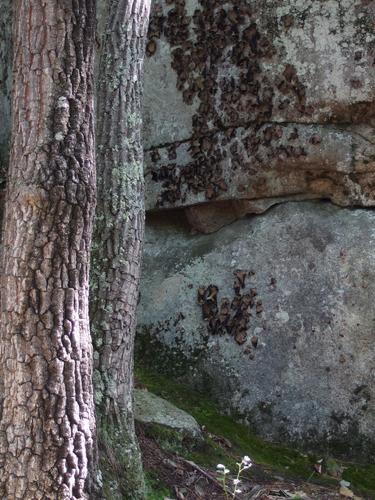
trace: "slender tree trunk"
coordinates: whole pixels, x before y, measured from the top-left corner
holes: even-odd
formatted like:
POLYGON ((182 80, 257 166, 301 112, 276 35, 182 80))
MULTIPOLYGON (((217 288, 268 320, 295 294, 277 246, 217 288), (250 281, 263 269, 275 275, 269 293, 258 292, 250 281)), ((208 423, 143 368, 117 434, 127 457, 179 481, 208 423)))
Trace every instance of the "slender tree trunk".
POLYGON ((98 198, 92 266, 91 313, 94 343, 96 353, 95 382, 100 438, 111 446, 111 451, 116 450, 117 461, 125 470, 123 483, 120 487, 124 497, 133 499, 144 498, 144 489, 141 462, 134 430, 132 395, 133 381, 133 351, 144 226, 144 200, 143 155, 141 132, 143 62, 149 17, 150 0, 109 0, 107 4, 107 20, 103 34, 99 74, 97 111, 98 119, 97 138, 98 198), (110 442, 115 428, 118 444, 110 442))
POLYGON ((95 459, 95 427, 92 382, 92 350, 89 331, 88 304, 89 256, 95 198, 93 102, 93 56, 95 25, 94 0, 14 0, 13 6, 16 13, 13 26, 14 62, 12 104, 12 140, 6 200, 1 285, 0 377, 3 384, 0 430, 0 497, 7 500, 24 499, 76 499, 89 498, 95 459))

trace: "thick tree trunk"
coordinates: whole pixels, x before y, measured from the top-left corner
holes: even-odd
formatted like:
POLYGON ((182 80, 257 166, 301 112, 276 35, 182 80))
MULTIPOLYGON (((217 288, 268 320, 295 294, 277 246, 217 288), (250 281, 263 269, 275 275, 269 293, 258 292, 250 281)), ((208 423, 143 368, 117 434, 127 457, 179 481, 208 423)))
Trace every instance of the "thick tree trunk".
POLYGON ((94 0, 14 0, 15 17, 13 31, 14 63, 12 105, 12 138, 9 175, 6 197, 1 284, 0 377, 3 383, 0 430, 0 497, 8 500, 21 499, 87 499, 91 487, 90 474, 94 469, 95 447, 94 443, 95 429, 92 383, 92 350, 89 331, 88 304, 89 255, 95 198, 93 102, 93 56, 95 25, 94 0))
POLYGON ((104 442, 110 440, 115 427, 118 444, 112 443, 111 448, 116 447, 118 462, 126 469, 122 486, 122 495, 133 500, 144 497, 141 463, 134 430, 132 395, 133 381, 133 351, 144 226, 144 202, 143 153, 141 137, 142 90, 143 62, 149 16, 150 0, 110 0, 107 5, 107 20, 103 34, 99 72, 97 111, 98 119, 97 138, 98 198, 92 265, 91 312, 94 346, 96 352, 95 375, 95 384, 99 418, 99 434, 104 442))
POLYGON ((12 43, 11 30, 11 0, 0 0, 0 114, 1 118, 0 135, 0 182, 4 176, 5 166, 7 162, 9 145, 10 123, 10 98, 11 76, 11 47, 12 43))
POLYGON ((0 0, 0 116, 1 120, 0 129, 0 221, 2 220, 3 206, 3 195, 8 166, 9 152, 10 120, 10 105, 11 73, 12 44, 11 29, 11 0, 0 0))

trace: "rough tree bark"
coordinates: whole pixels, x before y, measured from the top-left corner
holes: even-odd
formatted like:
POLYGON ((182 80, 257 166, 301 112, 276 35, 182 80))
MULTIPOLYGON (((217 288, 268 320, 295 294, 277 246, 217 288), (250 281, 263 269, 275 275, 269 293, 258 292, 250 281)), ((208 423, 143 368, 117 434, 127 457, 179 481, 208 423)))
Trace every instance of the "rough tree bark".
POLYGON ((134 499, 144 498, 144 486, 141 462, 134 427, 132 396, 133 380, 133 351, 144 226, 144 202, 143 153, 141 137, 142 90, 143 62, 149 18, 150 0, 109 0, 107 4, 106 21, 102 42, 97 95, 97 114, 98 118, 97 135, 98 199, 92 257, 91 318, 96 361, 94 377, 98 412, 99 438, 115 451, 124 476, 118 483, 123 497, 134 499))
POLYGON ((11 0, 0 0, 0 115, 1 119, 0 134, 0 219, 2 219, 3 207, 3 193, 8 166, 9 150, 10 122, 10 101, 11 79, 11 60, 12 48, 11 25, 11 0))
POLYGON ((95 199, 93 100, 93 52, 95 37, 95 0, 14 0, 13 5, 16 13, 13 28, 14 65, 12 103, 12 138, 9 175, 6 196, 1 276, 0 378, 2 383, 0 435, 0 497, 6 499, 81 499, 90 496, 95 459, 95 427, 92 382, 92 349, 89 331, 88 302, 89 255, 95 199))

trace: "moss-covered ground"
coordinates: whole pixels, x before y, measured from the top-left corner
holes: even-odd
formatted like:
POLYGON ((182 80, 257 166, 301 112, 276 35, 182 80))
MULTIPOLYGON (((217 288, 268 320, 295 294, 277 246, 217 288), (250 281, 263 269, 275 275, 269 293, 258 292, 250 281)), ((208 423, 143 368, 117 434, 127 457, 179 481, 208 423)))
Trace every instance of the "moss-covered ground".
POLYGON ((165 500, 163 499, 171 497, 171 493, 165 485, 153 474, 149 472, 146 472, 145 475, 146 490, 147 496, 147 500, 165 500))
MULTIPOLYGON (((136 380, 154 393, 168 400, 195 417, 199 424, 205 428, 205 442, 200 446, 191 448, 182 446, 177 436, 174 440, 172 435, 167 435, 163 430, 155 428, 150 431, 155 439, 159 441, 161 445, 180 454, 200 465, 214 470, 218 463, 223 463, 234 471, 240 456, 248 455, 269 474, 281 474, 285 477, 316 482, 323 485, 337 487, 337 480, 325 474, 319 475, 314 475, 310 478, 314 465, 320 457, 278 444, 266 442, 251 432, 250 428, 236 422, 233 418, 221 414, 216 404, 210 400, 207 396, 178 383, 173 379, 139 367, 136 371, 136 380), (229 446, 224 446, 227 439, 229 446), (217 440, 218 436, 224 440, 217 440)), ((355 491, 369 498, 375 498, 375 465, 358 465, 339 462, 339 466, 343 468, 342 478, 350 482, 355 491)), ((150 500, 163 497, 149 496, 150 500)), ((250 469, 252 475, 256 470, 250 469)))

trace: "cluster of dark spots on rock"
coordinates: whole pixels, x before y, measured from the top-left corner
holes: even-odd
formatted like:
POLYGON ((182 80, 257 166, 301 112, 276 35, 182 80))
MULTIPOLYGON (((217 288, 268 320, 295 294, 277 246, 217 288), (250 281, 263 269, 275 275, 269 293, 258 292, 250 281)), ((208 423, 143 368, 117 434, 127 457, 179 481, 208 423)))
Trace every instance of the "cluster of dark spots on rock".
POLYGON ((350 404, 355 404, 359 406, 360 410, 365 411, 368 409, 368 404, 371 399, 371 392, 367 384, 362 384, 358 386, 353 390, 353 396, 350 400, 350 404))
POLYGON ((317 145, 321 143, 322 139, 320 135, 316 133, 311 136, 309 142, 314 145, 317 145))
POLYGON ((298 77, 296 70, 291 64, 286 64, 283 73, 276 80, 276 85, 281 94, 286 95, 295 95, 297 99, 297 109, 303 114, 308 115, 312 115, 314 110, 311 106, 307 106, 306 93, 305 87, 302 83, 298 77))
POLYGON ((183 326, 182 322, 185 318, 185 315, 180 311, 174 318, 170 317, 158 322, 153 328, 153 332, 152 334, 156 340, 159 336, 172 331, 174 332, 174 341, 177 346, 182 343, 182 340, 185 335, 185 329, 183 326))
MULTIPOLYGON (((358 395, 363 392, 364 392, 365 389, 368 389, 368 385, 366 384, 362 384, 358 386, 353 390, 353 394, 357 396, 358 395)), ((370 397, 369 398, 370 400, 370 397)))
POLYGON ((273 290, 276 289, 277 282, 276 278, 272 277, 271 276, 270 283, 271 290, 272 288, 273 290))
POLYGON ((153 163, 157 163, 160 159, 160 154, 158 149, 155 149, 150 152, 150 157, 153 163))
POLYGON ((198 290, 198 303, 202 308, 202 315, 204 320, 210 321, 217 316, 218 312, 218 308, 217 299, 218 288, 214 285, 210 285, 207 287, 200 287, 198 290))
POLYGON ((281 23, 282 23, 285 30, 286 31, 288 31, 294 25, 295 21, 294 16, 290 14, 286 14, 281 17, 281 23))
MULTIPOLYGON (((195 195, 204 191, 206 200, 211 200, 216 198, 228 189, 227 184, 223 177, 223 172, 221 164, 224 157, 224 153, 220 148, 214 149, 216 137, 203 137, 190 142, 188 147, 192 160, 187 165, 177 168, 177 163, 162 164, 151 170, 151 175, 153 180, 162 183, 162 191, 157 202, 157 206, 162 206, 166 204, 173 204, 178 201, 185 201, 187 192, 191 192, 195 195)), ((176 159, 176 146, 168 147, 168 158, 172 161, 176 159)), ((151 151, 151 158, 161 157, 158 152, 157 156, 154 151, 151 151)))
POLYGON ((346 363, 347 360, 344 354, 341 354, 339 357, 339 362, 342 364, 346 363))
POLYGON ((350 82, 351 87, 355 89, 358 89, 362 87, 363 85, 362 81, 358 79, 352 79, 350 82))
POLYGON ((181 320, 182 321, 184 318, 185 320, 185 316, 181 311, 176 317, 173 324, 175 325, 173 326, 177 326, 181 320))
POLYGON ((147 56, 151 57, 151 56, 155 54, 157 46, 155 40, 151 40, 147 43, 146 48, 146 52, 147 56))
MULTIPOLYGON (((156 5, 152 13, 149 32, 149 41, 153 42, 149 55, 155 54, 155 41, 163 35, 170 44, 172 60, 171 65, 177 76, 177 89, 181 91, 185 102, 190 105, 198 97, 199 103, 197 111, 193 118, 194 135, 200 135, 232 124, 236 125, 240 119, 262 122, 270 119, 273 112, 277 86, 273 80, 263 69, 263 61, 267 61, 276 56, 276 50, 272 42, 272 35, 277 32, 277 23, 273 17, 266 18, 261 27, 258 22, 259 13, 245 0, 233 0, 225 2, 213 0, 201 0, 192 17, 187 16, 185 0, 176 0, 172 8, 162 10, 162 2, 156 5), (221 66, 230 63, 234 70, 226 72, 226 76, 221 76, 221 66)), ((286 82, 282 87, 284 95, 290 93, 291 97, 297 95, 300 102, 299 110, 305 114, 305 92, 295 73, 291 75, 291 68, 288 64, 280 78, 286 82)), ((284 23, 289 24, 285 16, 284 23)))
POLYGON ((255 355, 252 348, 252 344, 247 344, 244 349, 244 354, 247 355, 248 355, 249 359, 253 360, 255 357, 255 355))
POLYGON ((248 273, 247 271, 238 270, 234 272, 235 277, 234 284, 234 290, 236 294, 237 295, 235 296, 240 295, 241 288, 242 290, 245 286, 245 280, 248 273))
POLYGON ((330 416, 331 419, 338 424, 341 425, 345 422, 344 421, 348 419, 349 418, 347 414, 344 412, 337 410, 338 411, 333 411, 330 416))
MULTIPOLYGON (((251 316, 251 311, 255 306, 257 315, 260 315, 263 310, 261 300, 255 301, 257 294, 256 288, 251 288, 245 292, 246 280, 250 273, 243 270, 236 270, 234 273, 234 282, 233 284, 234 296, 231 300, 225 297, 218 302, 218 287, 214 285, 198 288, 198 303, 202 309, 202 316, 204 320, 208 322, 207 329, 210 335, 218 335, 230 334, 239 345, 244 344, 247 340, 247 332, 251 316)), ((255 349, 258 344, 258 338, 254 335, 251 340, 252 345, 255 349)))
POLYGON ((295 126, 289 136, 288 141, 293 141, 297 139, 298 139, 299 136, 298 131, 296 127, 295 126))
POLYGON ((261 300, 258 300, 256 304, 256 314, 259 315, 263 312, 263 305, 261 300))
POLYGON ((176 149, 176 144, 174 144, 168 147, 168 156, 169 160, 175 160, 177 158, 176 149))
POLYGON ((165 19, 161 5, 155 3, 152 10, 152 14, 150 18, 148 33, 148 41, 147 48, 151 43, 152 51, 146 49, 146 54, 150 57, 154 55, 156 51, 157 45, 156 39, 160 38, 162 34, 164 29, 165 19))
POLYGON ((263 130, 263 134, 264 140, 266 145, 268 145, 273 141, 281 139, 283 136, 283 129, 281 126, 275 125, 269 125, 271 126, 266 126, 263 130))
MULTIPOLYGON (((308 163, 311 145, 306 145, 306 140, 299 136, 297 128, 279 124, 268 124, 262 126, 242 128, 230 128, 218 133, 212 134, 164 148, 154 149, 148 153, 151 161, 150 173, 152 180, 161 184, 160 194, 157 200, 157 207, 172 205, 186 201, 188 195, 197 195, 203 193, 206 200, 214 200, 224 195, 228 191, 231 178, 225 175, 229 156, 232 173, 244 171, 249 178, 254 177, 251 188, 259 194, 267 194, 268 185, 266 180, 261 177, 261 173, 277 167, 284 168, 286 163, 297 162, 302 165, 308 163), (185 162, 186 154, 192 160, 181 166, 179 159, 180 150, 185 162)), ((248 187, 239 185, 237 190, 245 192, 248 187)), ((318 142, 318 137, 316 133, 313 141, 318 142)), ((318 171, 315 176, 320 176, 322 172, 318 171)))
MULTIPOLYGON (((232 181, 227 175, 228 156, 233 171, 245 171, 247 176, 245 184, 237 186, 238 193, 245 193, 251 185, 251 195, 268 196, 270 188, 266 173, 273 168, 284 169, 285 165, 307 165, 310 145, 319 146, 323 139, 317 134, 298 142, 298 132, 296 126, 290 135, 290 144, 282 137, 276 136, 285 129, 276 125, 274 130, 267 126, 261 131, 260 124, 271 121, 274 116, 293 108, 293 122, 310 120, 313 109, 309 104, 304 83, 293 64, 285 64, 271 75, 267 68, 270 62, 283 60, 273 41, 278 35, 295 27, 304 28, 307 17, 311 15, 311 7, 299 9, 290 5, 290 11, 279 19, 265 10, 261 17, 258 9, 244 0, 219 1, 215 0, 198 0, 198 9, 189 17, 186 0, 161 0, 154 2, 149 31, 148 56, 155 54, 158 38, 165 37, 171 49, 171 65, 177 76, 177 87, 187 105, 194 104, 196 110, 192 120, 193 128, 189 163, 180 164, 177 151, 168 151, 168 161, 160 163, 156 149, 149 155, 153 165, 151 175, 152 180, 161 183, 159 196, 156 202, 157 208, 185 203, 190 195, 199 195, 198 203, 228 197, 232 181), (242 126, 252 128, 245 134, 237 134, 236 129, 242 126)), ((362 123, 375 115, 374 107, 364 102, 351 105, 332 104, 333 110, 320 121, 332 121, 362 123)), ((340 175, 327 174, 327 179, 319 180, 320 173, 307 173, 306 189, 324 197, 332 197, 338 183, 342 183, 340 175)), ((354 53, 355 65, 361 65, 370 53, 370 44, 362 42, 354 53)), ((364 197, 371 198, 374 186, 361 182, 364 197)), ((357 37, 368 31, 361 20, 357 37)), ((357 90, 362 82, 353 78, 350 85, 357 90)), ((339 199, 351 196, 349 190, 344 189, 339 199)), ((368 10, 361 8, 358 12, 366 12, 369 20, 373 18, 368 10)))
MULTIPOLYGON (((293 122, 310 120, 313 110, 308 101, 305 85, 293 64, 285 64, 271 74, 268 68, 276 60, 282 60, 282 55, 277 53, 273 39, 293 26, 303 27, 305 21, 311 14, 309 8, 299 10, 291 6, 290 12, 278 19, 265 9, 261 17, 258 9, 244 0, 217 1, 199 0, 198 7, 192 15, 188 15, 186 0, 160 0, 155 2, 149 32, 149 53, 155 53, 158 38, 165 37, 170 46, 172 67, 177 77, 177 86, 186 104, 194 104, 196 110, 192 119, 193 130, 189 148, 190 160, 181 162, 178 153, 180 145, 169 149, 162 162, 156 150, 149 155, 152 163, 151 179, 161 184, 160 194, 156 202, 157 207, 186 203, 188 196, 199 196, 198 202, 227 198, 231 192, 231 178, 227 174, 229 161, 232 171, 246 172, 246 182, 238 187, 238 192, 246 192, 251 186, 251 196, 255 193, 257 197, 269 195, 268 171, 274 168, 282 168, 308 165, 311 146, 319 146, 324 139, 316 132, 309 138, 299 139, 297 126, 285 137, 285 127, 281 125, 263 125, 284 110, 293 109, 293 122)), ((331 109, 320 121, 363 123, 375 115, 374 107, 367 102, 354 102, 353 105, 333 103, 331 109)), ((311 177, 311 183, 306 177, 306 190, 331 198, 337 183, 342 183, 340 174, 327 174, 327 179, 318 182, 322 170, 313 168, 306 175, 311 177)), ((353 52, 357 64, 366 59, 370 49, 367 42, 365 49, 353 52)), ((358 180, 365 197, 370 197, 374 187, 358 180)), ((351 196, 349 190, 343 189, 339 199, 351 196)), ((353 82, 354 87, 359 88, 361 82, 353 82)))
MULTIPOLYGON (((310 12, 292 12, 278 21, 273 15, 259 20, 259 13, 244 0, 232 0, 225 2, 199 0, 199 6, 192 16, 188 16, 185 0, 169 2, 159 0, 154 7, 149 34, 149 41, 156 43, 161 36, 165 37, 171 48, 171 65, 177 76, 177 89, 181 92, 185 103, 196 105, 196 111, 192 118, 193 131, 188 150, 191 159, 188 163, 180 161, 178 153, 180 144, 176 143, 176 149, 170 148, 167 153, 168 160, 161 161, 156 150, 151 152, 152 167, 151 178, 161 184, 160 194, 156 203, 157 207, 186 203, 189 195, 203 194, 206 201, 218 199, 229 191, 230 179, 225 177, 229 157, 232 170, 245 171, 249 179, 254 176, 251 185, 257 196, 269 193, 269 186, 260 173, 291 163, 308 164, 308 146, 321 144, 322 138, 316 133, 309 139, 300 139, 296 126, 285 138, 285 126, 278 124, 266 125, 279 110, 293 108, 293 113, 309 119, 313 110, 307 101, 306 90, 293 64, 286 64, 273 74, 266 70, 267 64, 278 55, 272 41, 280 31, 292 26, 292 22, 301 23, 310 12)), ((246 192, 247 186, 239 186, 239 192, 246 192)), ((342 110, 337 110, 337 117, 342 116, 342 110)), ((329 186, 325 190, 329 196, 331 190, 329 186)), ((154 51, 156 45, 152 44, 150 52, 154 51)))
POLYGON ((272 403, 268 401, 260 401, 258 404, 259 411, 271 417, 272 415, 272 403))

